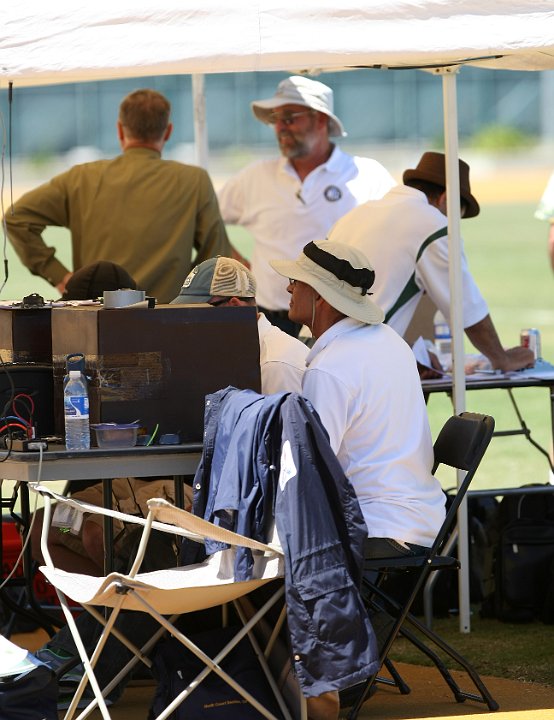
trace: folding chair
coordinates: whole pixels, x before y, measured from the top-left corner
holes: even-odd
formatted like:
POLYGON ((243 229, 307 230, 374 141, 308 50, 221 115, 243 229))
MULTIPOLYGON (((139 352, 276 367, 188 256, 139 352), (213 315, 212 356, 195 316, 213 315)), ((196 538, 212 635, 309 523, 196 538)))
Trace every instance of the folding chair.
POLYGON ((457 702, 463 702, 468 699, 486 704, 490 710, 497 710, 499 706, 490 694, 476 671, 467 660, 434 632, 414 617, 410 612, 413 602, 433 571, 448 569, 459 569, 460 565, 458 558, 443 554, 451 530, 455 524, 457 512, 491 439, 494 428, 494 419, 489 416, 465 412, 448 419, 434 443, 434 474, 441 463, 467 472, 455 496, 444 521, 430 550, 425 555, 368 560, 364 561, 364 572, 371 572, 375 580, 364 577, 363 585, 370 610, 386 610, 395 620, 380 654, 380 667, 385 665, 392 676, 392 680, 378 677, 376 673, 367 680, 362 691, 347 717, 352 720, 357 716, 374 683, 378 680, 398 687, 403 694, 409 693, 409 687, 404 683, 388 657, 393 642, 399 635, 407 639, 432 660, 450 688, 457 702), (410 630, 407 625, 416 629, 429 641, 457 662, 467 672, 479 694, 463 691, 458 685, 438 654, 410 630), (382 585, 387 575, 395 572, 412 574, 412 583, 408 598, 403 602, 399 602, 383 589, 382 585))
MULTIPOLYGON (((149 513, 146 519, 126 515, 61 496, 42 486, 34 486, 34 490, 42 493, 45 504, 41 547, 47 565, 40 569, 57 590, 63 611, 85 669, 85 675, 65 716, 66 720, 74 716, 86 684, 90 682, 95 698, 78 717, 84 719, 97 705, 104 720, 110 720, 110 715, 104 699, 138 661, 151 665, 147 653, 166 631, 178 640, 204 663, 205 667, 191 683, 158 715, 157 720, 167 718, 211 672, 215 672, 268 720, 293 719, 270 670, 268 660, 285 617, 284 606, 263 652, 253 629, 284 596, 284 585, 280 583, 262 607, 252 613, 243 611, 240 600, 256 589, 278 578, 282 578, 284 573, 283 553, 277 543, 264 544, 222 528, 175 507, 163 499, 148 500, 149 513), (126 574, 114 572, 105 577, 94 577, 62 571, 54 567, 47 546, 52 500, 67 503, 87 512, 95 512, 144 526, 138 549, 130 571, 126 574), (200 542, 207 538, 228 544, 232 548, 215 553, 199 564, 146 573, 139 573, 152 529, 181 535, 200 542), (212 659, 173 624, 179 615, 225 604, 233 603, 242 626, 222 650, 212 659), (281 713, 279 718, 265 707, 221 667, 221 661, 247 635, 260 666, 267 679, 281 713), (110 632, 114 633, 135 655, 128 663, 103 689, 99 687, 94 670, 110 632), (113 626, 121 610, 134 610, 148 613, 160 623, 160 629, 143 648, 137 648, 113 626), (104 626, 96 648, 89 658, 68 605, 67 597, 79 603, 104 626), (233 549, 240 546, 251 548, 254 558, 253 579, 241 582, 233 580, 233 549), (93 606, 113 608, 107 620, 93 606)), ((305 701, 301 697, 294 717, 306 718, 305 701)))

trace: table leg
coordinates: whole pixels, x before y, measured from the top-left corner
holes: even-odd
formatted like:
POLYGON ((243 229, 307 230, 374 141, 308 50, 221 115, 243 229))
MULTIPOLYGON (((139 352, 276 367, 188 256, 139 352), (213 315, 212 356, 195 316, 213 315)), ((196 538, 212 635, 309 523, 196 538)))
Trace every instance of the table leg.
MULTIPOLYGON (((114 561, 114 549, 113 526, 112 520, 109 516, 105 515, 103 519, 104 554, 104 574, 107 575, 113 571, 114 561)), ((108 509, 112 509, 112 478, 102 480, 103 492, 103 500, 104 508, 108 509)))

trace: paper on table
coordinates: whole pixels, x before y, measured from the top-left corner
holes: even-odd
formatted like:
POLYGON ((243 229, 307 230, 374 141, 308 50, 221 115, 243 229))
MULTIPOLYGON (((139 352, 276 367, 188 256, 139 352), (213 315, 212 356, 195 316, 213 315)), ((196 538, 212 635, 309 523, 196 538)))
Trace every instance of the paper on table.
POLYGON ((0 677, 14 675, 29 671, 37 667, 33 662, 27 659, 28 651, 19 647, 12 643, 4 637, 0 635, 0 677))
POLYGON ((438 370, 432 365, 429 353, 424 339, 420 336, 411 347, 417 362, 421 365, 443 375, 448 375, 448 373, 438 370))

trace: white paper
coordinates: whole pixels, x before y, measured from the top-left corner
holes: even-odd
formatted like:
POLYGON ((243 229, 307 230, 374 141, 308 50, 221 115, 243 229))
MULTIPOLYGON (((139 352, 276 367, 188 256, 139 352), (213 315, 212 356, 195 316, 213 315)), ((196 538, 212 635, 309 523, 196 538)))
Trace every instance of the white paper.
POLYGON ((0 677, 14 675, 29 671, 36 667, 33 662, 27 659, 28 651, 19 647, 0 635, 0 677))

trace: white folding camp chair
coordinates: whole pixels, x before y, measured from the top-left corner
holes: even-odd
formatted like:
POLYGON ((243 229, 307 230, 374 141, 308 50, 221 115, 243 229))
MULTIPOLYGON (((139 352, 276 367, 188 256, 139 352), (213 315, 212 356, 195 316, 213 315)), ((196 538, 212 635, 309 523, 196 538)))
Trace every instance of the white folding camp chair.
POLYGON ((277 623, 272 625, 272 631, 264 649, 260 649, 259 638, 254 632, 255 627, 284 596, 284 584, 279 584, 261 608, 254 611, 249 603, 241 605, 241 598, 284 574, 284 558, 279 543, 264 544, 222 528, 175 507, 163 499, 148 500, 149 513, 146 519, 122 514, 59 495, 44 486, 36 485, 31 488, 43 496, 45 504, 41 546, 46 565, 39 568, 55 588, 86 672, 64 719, 72 719, 88 681, 96 697, 77 718, 82 720, 97 706, 105 720, 111 719, 104 699, 139 660, 151 666, 147 654, 166 630, 204 663, 205 667, 191 683, 157 716, 157 720, 165 720, 211 672, 215 672, 268 720, 280 720, 221 667, 221 661, 245 636, 249 638, 262 670, 268 681, 282 716, 287 720, 307 718, 305 700, 298 691, 292 708, 288 707, 270 669, 270 656, 285 616, 284 603, 277 623), (66 572, 55 567, 48 550, 52 500, 67 503, 82 512, 92 512, 143 525, 141 540, 130 570, 127 574, 112 572, 104 578, 66 572), (188 537, 201 543, 207 538, 226 543, 231 548, 212 554, 203 563, 139 574, 152 529, 188 537), (232 602, 242 625, 229 643, 212 659, 173 624, 179 615, 227 604, 232 602), (118 632, 114 624, 122 609, 147 612, 160 623, 160 630, 140 649, 118 632), (93 672, 111 632, 133 652, 133 657, 111 682, 101 689, 93 672), (76 601, 104 626, 95 650, 89 658, 66 598, 76 601), (236 546, 251 548, 254 558, 253 578, 247 581, 235 582, 233 578, 233 559, 236 546), (113 608, 107 621, 97 607, 113 608))

